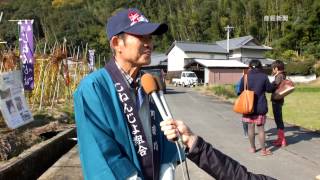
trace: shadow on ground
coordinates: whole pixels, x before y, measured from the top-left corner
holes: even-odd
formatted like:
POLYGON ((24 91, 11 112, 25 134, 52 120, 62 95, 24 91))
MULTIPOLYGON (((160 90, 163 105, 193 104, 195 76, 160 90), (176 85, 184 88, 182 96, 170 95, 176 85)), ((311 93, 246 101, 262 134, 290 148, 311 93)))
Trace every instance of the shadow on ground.
MULTIPOLYGON (((285 132, 286 136, 287 144, 290 145, 298 143, 302 141, 308 141, 312 139, 319 138, 320 138, 320 133, 311 131, 300 127, 298 126, 290 125, 285 127, 285 132)), ((271 147, 270 149, 271 151, 275 151, 280 148, 275 146, 271 143, 277 138, 277 130, 276 128, 272 128, 266 131, 266 133, 267 136, 272 136, 276 138, 271 139, 266 141, 269 147, 271 147)))
POLYGON ((177 91, 173 89, 169 88, 166 89, 166 94, 181 94, 186 92, 181 91, 177 91))

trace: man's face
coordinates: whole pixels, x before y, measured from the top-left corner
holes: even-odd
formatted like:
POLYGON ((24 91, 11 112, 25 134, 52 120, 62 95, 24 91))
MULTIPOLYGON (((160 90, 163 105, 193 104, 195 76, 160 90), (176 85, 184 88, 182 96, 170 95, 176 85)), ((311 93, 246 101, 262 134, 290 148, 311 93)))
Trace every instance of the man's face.
POLYGON ((150 35, 144 35, 142 36, 138 35, 124 34, 124 36, 120 39, 119 40, 119 46, 120 54, 118 51, 117 56, 118 57, 129 63, 134 67, 140 67, 144 65, 150 64, 151 58, 151 53, 153 49, 152 36, 150 35))

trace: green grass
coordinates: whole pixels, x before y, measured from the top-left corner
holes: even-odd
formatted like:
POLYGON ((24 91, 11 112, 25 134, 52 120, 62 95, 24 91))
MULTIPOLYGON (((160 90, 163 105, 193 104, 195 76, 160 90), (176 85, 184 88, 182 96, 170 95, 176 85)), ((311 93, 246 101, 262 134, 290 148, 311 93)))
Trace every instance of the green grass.
POLYGON ((235 98, 237 96, 235 92, 235 86, 233 85, 217 85, 213 86, 209 86, 205 89, 208 90, 215 94, 215 95, 222 96, 228 99, 231 98, 235 98))
MULTIPOLYGON (((314 130, 320 130, 320 84, 296 84, 296 88, 294 92, 285 98, 285 102, 283 108, 283 118, 285 122, 291 124, 300 126, 307 129, 314 130)), ((216 95, 221 96, 233 102, 236 96, 234 90, 234 85, 218 85, 212 86, 204 87, 205 91, 212 93, 216 95)), ((269 109, 268 116, 273 118, 272 109, 270 99, 270 94, 267 94, 268 103, 269 109)))
MULTIPOLYGON (((303 127, 312 130, 320 130, 320 87, 311 86, 305 85, 296 85, 296 90, 285 98, 285 102, 283 108, 283 118, 285 122, 303 127)), ((268 102, 269 108, 268 116, 273 117, 272 109, 270 101, 268 102)), ((270 99, 270 95, 268 93, 268 100, 270 99)))

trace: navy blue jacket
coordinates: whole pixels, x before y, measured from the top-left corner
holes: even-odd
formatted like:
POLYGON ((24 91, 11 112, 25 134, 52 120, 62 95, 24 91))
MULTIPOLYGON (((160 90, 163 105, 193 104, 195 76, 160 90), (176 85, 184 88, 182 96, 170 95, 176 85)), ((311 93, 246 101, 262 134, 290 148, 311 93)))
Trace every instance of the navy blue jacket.
MULTIPOLYGON (((270 82, 267 75, 259 69, 250 69, 248 73, 248 89, 254 91, 254 110, 252 114, 253 115, 265 115, 268 111, 267 98, 266 100, 265 92, 269 92, 269 93, 273 92, 274 87, 270 82)), ((239 94, 243 91, 244 87, 243 78, 241 79, 240 88, 240 92, 239 94)))

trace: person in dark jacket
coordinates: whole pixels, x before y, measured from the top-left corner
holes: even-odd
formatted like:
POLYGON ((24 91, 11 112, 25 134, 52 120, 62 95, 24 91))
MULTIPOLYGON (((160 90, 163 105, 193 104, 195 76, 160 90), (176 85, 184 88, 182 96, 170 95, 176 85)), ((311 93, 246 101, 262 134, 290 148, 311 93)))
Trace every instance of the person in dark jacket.
MULTIPOLYGON (((278 137, 276 141, 273 142, 274 145, 283 147, 287 145, 287 144, 284 133, 284 126, 282 112, 282 107, 284 103, 284 98, 278 99, 274 99, 274 92, 271 97, 272 106, 274 117, 275 122, 277 127, 277 133, 278 137)), ((274 75, 275 79, 272 83, 276 88, 279 86, 282 81, 286 79, 286 75, 284 71, 284 64, 282 61, 278 60, 277 60, 272 63, 272 74, 274 75)))
MULTIPOLYGON (((248 132, 249 140, 251 147, 249 151, 253 153, 257 152, 256 151, 255 140, 255 124, 258 130, 258 135, 261 148, 261 155, 265 156, 266 155, 270 155, 272 154, 270 150, 266 149, 265 144, 265 135, 264 126, 266 119, 266 114, 268 111, 267 98, 266 100, 265 92, 272 92, 274 88, 270 82, 267 75, 262 71, 262 65, 260 61, 256 59, 252 59, 249 64, 248 79, 248 89, 254 92, 254 103, 253 112, 249 114, 244 114, 241 120, 248 123, 248 132)), ((240 84, 240 95, 244 88, 244 82, 243 77, 240 84)))
POLYGON ((215 148, 201 137, 194 134, 190 129, 183 121, 175 120, 165 120, 160 123, 161 129, 166 136, 168 140, 173 141, 177 138, 179 133, 181 135, 182 141, 186 146, 187 158, 193 162, 199 167, 216 179, 219 180, 274 180, 274 178, 264 175, 260 174, 256 174, 247 171, 247 168, 236 161, 215 148))

